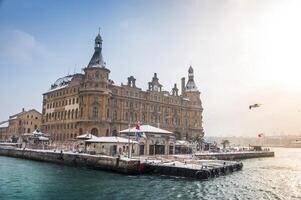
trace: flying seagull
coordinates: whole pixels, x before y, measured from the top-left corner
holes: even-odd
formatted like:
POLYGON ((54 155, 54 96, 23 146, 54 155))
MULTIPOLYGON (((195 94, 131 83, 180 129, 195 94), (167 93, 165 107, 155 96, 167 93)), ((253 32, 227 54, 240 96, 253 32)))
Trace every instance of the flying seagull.
POLYGON ((251 105, 249 105, 249 109, 251 110, 252 108, 256 108, 261 106, 261 104, 256 104, 258 103, 251 105))

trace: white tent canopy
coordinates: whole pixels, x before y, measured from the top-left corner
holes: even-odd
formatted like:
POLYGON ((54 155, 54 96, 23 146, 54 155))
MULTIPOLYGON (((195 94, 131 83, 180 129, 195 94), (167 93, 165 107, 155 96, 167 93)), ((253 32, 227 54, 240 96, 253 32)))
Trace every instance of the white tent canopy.
POLYGON ((134 133, 138 132, 149 133, 159 133, 168 134, 172 134, 172 132, 165 130, 149 125, 141 125, 139 130, 136 129, 136 127, 133 127, 129 129, 126 129, 119 132, 122 133, 134 133))
POLYGON ((138 142, 124 138, 120 137, 115 137, 111 136, 113 137, 96 137, 85 141, 85 142, 90 143, 122 143, 126 144, 129 143, 134 144, 132 143, 137 144, 138 142))

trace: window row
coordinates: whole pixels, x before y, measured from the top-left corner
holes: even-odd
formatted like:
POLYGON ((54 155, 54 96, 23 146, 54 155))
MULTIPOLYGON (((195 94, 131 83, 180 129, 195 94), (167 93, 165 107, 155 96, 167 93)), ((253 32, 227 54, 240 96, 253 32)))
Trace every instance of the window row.
POLYGON ((47 105, 47 109, 52 108, 60 107, 61 106, 72 105, 76 103, 77 105, 78 103, 78 98, 71 98, 69 99, 64 100, 48 103, 47 105))
MULTIPOLYGON (((32 118, 38 119, 38 117, 36 115, 35 118, 32 114, 31 117, 32 118)), ((28 118, 30 118, 28 114, 27 117, 28 118)))
POLYGON ((66 89, 52 93, 47 96, 51 98, 52 98, 61 96, 67 94, 77 93, 79 92, 79 88, 69 88, 67 89, 66 89))
POLYGON ((49 131, 48 132, 53 130, 57 130, 70 129, 77 129, 77 124, 75 123, 64 123, 60 124, 54 124, 45 126, 45 131, 49 131))
POLYGON ((52 134, 52 140, 58 141, 62 141, 75 139, 78 135, 77 133, 56 133, 52 134))
POLYGON ((74 109, 70 110, 60 111, 57 112, 47 113, 45 117, 46 118, 46 122, 48 122, 48 120, 62 120, 77 119, 79 115, 78 114, 78 109, 74 109))

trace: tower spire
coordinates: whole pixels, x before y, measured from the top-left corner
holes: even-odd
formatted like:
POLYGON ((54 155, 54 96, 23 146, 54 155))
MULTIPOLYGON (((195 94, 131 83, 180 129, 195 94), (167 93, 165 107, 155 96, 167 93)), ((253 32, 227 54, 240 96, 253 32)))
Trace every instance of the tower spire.
POLYGON ((197 89, 195 82, 194 81, 194 71, 191 65, 190 66, 188 72, 188 81, 186 85, 186 90, 187 92, 192 91, 190 92, 194 91, 198 91, 198 87, 197 89))
POLYGON ((99 30, 98 34, 95 39, 95 45, 94 49, 95 49, 94 53, 87 67, 105 67, 105 63, 103 59, 102 52, 102 41, 103 41, 101 36, 100 35, 100 27, 99 30))

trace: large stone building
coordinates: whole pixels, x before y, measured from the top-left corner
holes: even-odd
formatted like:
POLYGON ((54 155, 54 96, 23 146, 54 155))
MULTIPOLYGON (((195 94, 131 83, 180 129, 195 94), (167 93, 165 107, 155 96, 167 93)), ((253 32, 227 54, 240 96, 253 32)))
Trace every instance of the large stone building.
POLYGON ((80 134, 88 132, 98 136, 104 136, 117 135, 118 132, 126 128, 131 124, 139 122, 143 124, 150 124, 174 132, 177 138, 190 138, 198 134, 203 135, 202 118, 202 104, 200 98, 200 93, 195 84, 193 68, 191 66, 188 71, 188 80, 186 84, 184 77, 181 81, 181 95, 175 83, 171 93, 163 90, 156 73, 148 84, 148 90, 144 91, 136 85, 136 79, 132 76, 128 77, 127 84, 119 86, 114 83, 109 77, 110 71, 106 66, 102 56, 102 37, 98 34, 95 40, 95 51, 88 65, 83 69, 84 73, 79 73, 60 78, 55 82, 47 92, 43 94, 43 111, 42 130, 51 135, 53 140, 58 141, 64 141, 75 137, 80 134))
POLYGON ((42 114, 36 110, 32 109, 27 111, 23 108, 21 112, 11 116, 10 115, 8 120, 1 123, 0 124, 0 139, 3 140, 10 140, 12 136, 16 137, 20 137, 22 134, 27 133, 32 133, 35 129, 40 129, 41 125, 42 114))

